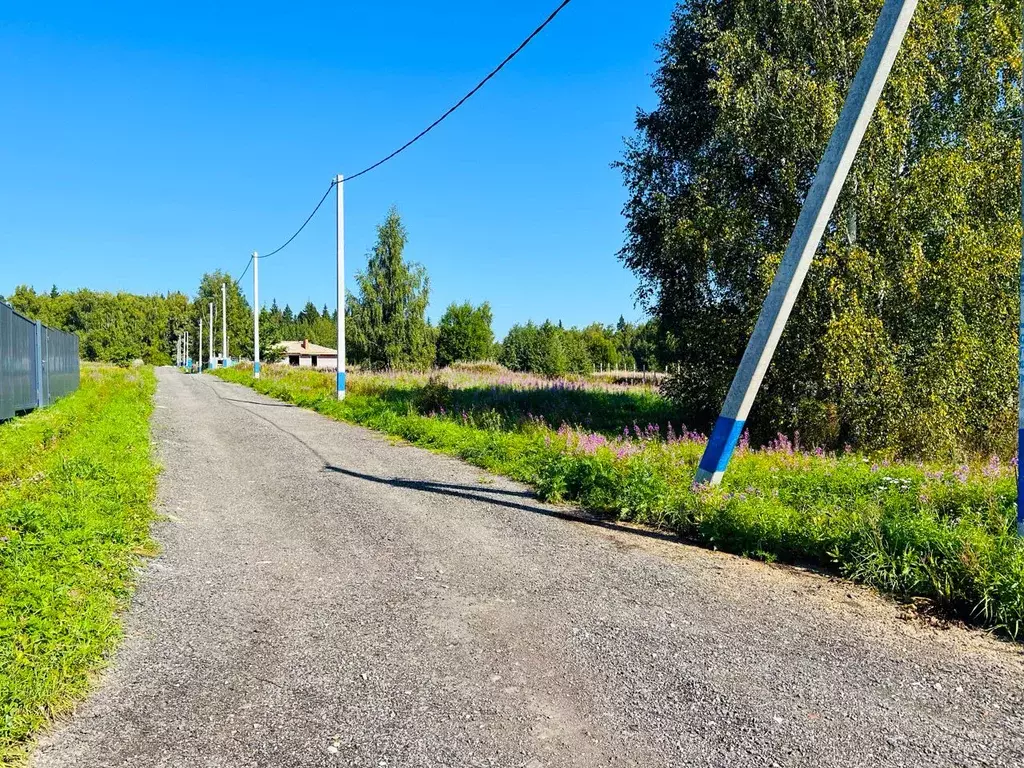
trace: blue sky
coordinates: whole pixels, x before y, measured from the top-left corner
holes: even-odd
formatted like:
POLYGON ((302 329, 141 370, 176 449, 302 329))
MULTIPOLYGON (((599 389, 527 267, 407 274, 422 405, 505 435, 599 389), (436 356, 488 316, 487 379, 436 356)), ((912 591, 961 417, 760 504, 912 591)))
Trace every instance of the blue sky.
MULTIPOLYGON (((194 291, 203 272, 221 268, 238 275, 252 250, 268 252, 299 226, 336 173, 353 173, 391 151, 436 118, 514 48, 556 5, 555 0, 518 0, 514 3, 414 2, 250 2, 8 2, 0 11, 0 294, 19 284, 149 292, 194 291)), ((621 177, 609 164, 619 158, 638 106, 651 107, 657 41, 667 32, 673 1, 575 0, 524 52, 451 118, 403 155, 346 187, 346 265, 349 278, 364 265, 377 225, 395 204, 410 231, 409 257, 426 265, 432 281, 431 316, 436 319, 451 300, 491 301, 499 335, 515 322, 550 317, 572 324, 640 317, 633 298, 635 279, 615 258, 623 238, 621 177)), ((334 306, 334 203, 325 208, 288 250, 261 263, 261 298, 300 307, 307 301, 334 306)))

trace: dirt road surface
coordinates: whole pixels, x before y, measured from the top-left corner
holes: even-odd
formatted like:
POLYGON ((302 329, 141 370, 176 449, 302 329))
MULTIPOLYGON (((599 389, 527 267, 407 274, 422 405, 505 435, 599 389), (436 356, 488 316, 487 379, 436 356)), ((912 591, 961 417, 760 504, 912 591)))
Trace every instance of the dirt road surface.
POLYGON ((871 592, 813 574, 751 562, 635 531, 594 524, 572 509, 539 504, 525 488, 463 464, 267 398, 207 376, 188 376, 161 369, 153 428, 161 462, 159 539, 164 550, 144 569, 126 624, 126 639, 90 699, 38 744, 35 767, 446 766, 1024 766, 1024 668, 1020 648, 972 630, 932 628, 871 592))

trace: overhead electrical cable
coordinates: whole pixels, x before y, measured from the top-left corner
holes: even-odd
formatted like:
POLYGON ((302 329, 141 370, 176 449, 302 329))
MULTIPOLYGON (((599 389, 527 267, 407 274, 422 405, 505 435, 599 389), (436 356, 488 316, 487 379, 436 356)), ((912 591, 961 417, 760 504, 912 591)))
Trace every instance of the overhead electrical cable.
POLYGON ((511 53, 494 69, 481 80, 478 84, 442 115, 418 134, 403 145, 382 159, 362 170, 350 176, 344 178, 344 182, 349 182, 376 169, 407 149, 422 138, 458 109, 494 77, 524 49, 537 35, 541 33, 572 0, 564 0, 561 4, 511 53))
MULTIPOLYGON (((555 10, 496 67, 492 70, 464 96, 443 114, 414 137, 380 160, 350 176, 343 178, 343 183, 349 182, 378 168, 406 150, 425 136, 440 124, 464 104, 507 65, 536 37, 548 26, 572 0, 562 0, 555 10)), ((256 257, 260 259, 268 258, 287 248, 309 223, 319 210, 337 182, 333 180, 327 190, 308 217, 293 235, 279 247, 269 253, 256 257)), ((246 273, 253 260, 251 255, 248 264, 240 277, 234 282, 238 283, 246 273)))

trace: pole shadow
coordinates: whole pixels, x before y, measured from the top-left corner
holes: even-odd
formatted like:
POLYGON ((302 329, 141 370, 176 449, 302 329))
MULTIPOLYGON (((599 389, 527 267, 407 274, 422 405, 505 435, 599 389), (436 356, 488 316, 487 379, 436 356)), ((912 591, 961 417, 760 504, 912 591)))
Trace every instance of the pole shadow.
POLYGON ((529 492, 442 483, 433 481, 398 478, 388 478, 362 473, 325 463, 324 470, 373 483, 492 504, 515 510, 597 527, 677 544, 683 541, 677 536, 670 533, 622 525, 610 519, 579 509, 558 509, 547 505, 522 503, 500 497, 505 496, 537 500, 536 494, 529 492))

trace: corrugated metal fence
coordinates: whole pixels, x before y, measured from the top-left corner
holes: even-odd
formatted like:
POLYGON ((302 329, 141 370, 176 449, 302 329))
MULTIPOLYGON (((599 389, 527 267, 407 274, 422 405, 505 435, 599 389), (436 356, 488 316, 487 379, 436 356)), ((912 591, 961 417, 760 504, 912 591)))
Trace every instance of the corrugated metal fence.
POLYGON ((79 387, 79 341, 77 335, 56 330, 22 316, 6 304, 0 302, 0 420, 9 419, 17 413, 49 404, 79 387))

